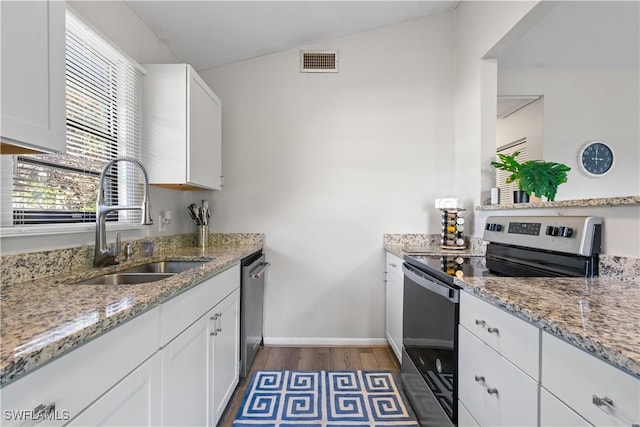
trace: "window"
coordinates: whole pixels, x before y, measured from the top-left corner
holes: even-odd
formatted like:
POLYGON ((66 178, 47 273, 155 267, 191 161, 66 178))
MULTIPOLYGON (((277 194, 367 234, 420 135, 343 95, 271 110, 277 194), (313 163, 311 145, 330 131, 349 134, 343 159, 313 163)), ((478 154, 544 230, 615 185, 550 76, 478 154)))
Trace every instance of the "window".
MULTIPOLYGON (((66 24, 66 123, 67 153, 56 155, 22 155, 14 157, 12 198, 13 226, 89 222, 95 221, 95 206, 100 174, 106 163, 114 158, 124 156, 140 158, 141 129, 142 73, 140 66, 120 53, 71 13, 67 11, 66 24)), ((139 205, 142 200, 142 183, 139 170, 129 163, 118 162, 107 175, 105 197, 108 204, 139 205)), ((140 222, 140 211, 118 211, 110 214, 107 220, 128 223, 140 222)))

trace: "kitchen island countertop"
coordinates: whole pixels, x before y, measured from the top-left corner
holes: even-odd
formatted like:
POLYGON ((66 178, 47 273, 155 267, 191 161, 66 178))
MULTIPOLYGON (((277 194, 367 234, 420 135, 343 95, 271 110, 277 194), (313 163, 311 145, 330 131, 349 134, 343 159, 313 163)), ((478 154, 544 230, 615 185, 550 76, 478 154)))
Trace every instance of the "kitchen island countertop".
POLYGON ((252 244, 211 246, 204 249, 186 247, 163 252, 158 250, 153 257, 141 258, 117 266, 100 269, 91 269, 72 274, 53 275, 22 283, 3 284, 0 290, 0 314, 2 321, 0 332, 0 385, 4 385, 47 362, 108 331, 226 269, 238 263, 243 258, 261 249, 263 244, 252 244), (146 263, 166 260, 191 261, 208 261, 200 266, 160 281, 133 285, 75 285, 79 281, 146 263))

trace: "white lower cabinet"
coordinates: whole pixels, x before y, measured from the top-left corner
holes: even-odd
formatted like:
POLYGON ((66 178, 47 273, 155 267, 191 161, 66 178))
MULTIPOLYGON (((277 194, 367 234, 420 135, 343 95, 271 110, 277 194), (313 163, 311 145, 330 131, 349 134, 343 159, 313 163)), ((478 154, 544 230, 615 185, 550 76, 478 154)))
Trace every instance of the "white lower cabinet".
POLYGON ((212 413, 213 419, 210 425, 215 426, 220 419, 239 381, 239 351, 240 345, 239 340, 240 330, 239 317, 240 305, 239 290, 236 290, 212 310, 209 314, 211 321, 210 337, 212 360, 212 376, 213 404, 212 413))
POLYGON ((459 399, 466 407, 475 420, 482 426, 536 426, 538 422, 537 418, 538 402, 538 383, 463 327, 459 326, 459 368, 458 373, 459 399))
POLYGON ((582 418, 574 411, 547 391, 544 387, 541 387, 540 398, 540 425, 543 426, 572 427, 588 427, 593 425, 582 418))
POLYGON ((239 380, 239 290, 236 290, 199 319, 164 347, 162 352, 162 424, 166 426, 186 425, 191 426, 215 426, 223 412, 239 380))
POLYGON ((160 356, 157 352, 150 358, 84 411, 68 425, 75 426, 156 426, 161 424, 160 404, 160 356))
POLYGON ((209 325, 209 320, 207 316, 203 316, 163 348, 161 352, 162 356, 162 425, 169 426, 187 425, 194 426, 206 426, 209 395, 208 390, 210 374, 208 361, 209 325))
MULTIPOLYGON (((545 332, 542 339, 541 385, 572 410, 593 425, 602 426, 627 426, 640 424, 640 379, 631 375, 564 341, 545 332)), ((547 406, 541 406, 541 417, 556 425, 562 425, 564 418, 554 419, 555 412, 547 406)))
POLYGON ((385 317, 386 325, 385 330, 387 340, 398 360, 402 360, 401 352, 402 348, 403 324, 403 301, 404 275, 402 269, 403 260, 396 256, 390 253, 386 253, 386 275, 385 308, 385 317))
POLYGON ((216 426, 238 383, 239 375, 239 304, 240 266, 237 264, 175 297, 13 382, 0 388, 3 426, 41 425, 100 426, 216 426))
POLYGON ((538 426, 538 405, 540 341, 540 330, 532 325, 467 292, 460 292, 459 354, 459 373, 458 377, 460 418, 465 425, 496 426, 538 426))
MULTIPOLYGON (((158 352, 159 309, 156 307, 34 371, 0 389, 0 399, 2 407, 2 426, 29 425, 29 418, 37 418, 47 425, 64 425, 70 421, 80 425, 99 425, 91 421, 76 421, 76 417, 81 420, 88 419, 126 420, 132 408, 123 404, 127 396, 135 395, 136 382, 140 387, 158 390, 159 383, 153 381, 153 368, 151 364, 139 371, 142 363, 158 352), (36 408, 51 408, 38 416, 36 408)), ((136 394, 143 401, 145 406, 153 406, 157 412, 159 408, 153 395, 136 394)), ((138 412, 135 419, 147 419, 138 412)), ((154 418, 147 418, 154 422, 149 425, 158 425, 154 418)), ((134 425, 123 421, 124 425, 134 425)))

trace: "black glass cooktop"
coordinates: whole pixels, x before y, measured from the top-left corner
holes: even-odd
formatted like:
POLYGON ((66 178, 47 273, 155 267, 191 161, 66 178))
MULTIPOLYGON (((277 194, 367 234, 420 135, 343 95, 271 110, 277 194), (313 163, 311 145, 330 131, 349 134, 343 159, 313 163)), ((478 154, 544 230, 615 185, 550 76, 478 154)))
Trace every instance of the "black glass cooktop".
POLYGON ((486 269, 485 258, 481 256, 462 256, 453 254, 441 256, 432 255, 426 256, 405 256, 405 261, 414 266, 438 278, 448 284, 453 284, 454 277, 463 278, 463 277, 490 276, 494 275, 486 269))

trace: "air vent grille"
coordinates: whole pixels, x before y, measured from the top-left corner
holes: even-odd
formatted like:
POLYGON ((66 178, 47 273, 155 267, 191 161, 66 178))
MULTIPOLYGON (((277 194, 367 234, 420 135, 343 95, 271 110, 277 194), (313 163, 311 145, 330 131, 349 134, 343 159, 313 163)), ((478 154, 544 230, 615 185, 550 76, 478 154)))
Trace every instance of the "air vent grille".
POLYGON ((300 62, 300 72, 338 72, 338 51, 301 51, 300 62))

